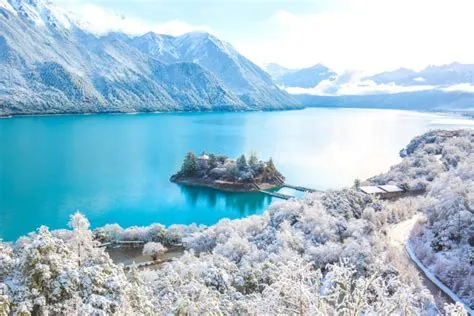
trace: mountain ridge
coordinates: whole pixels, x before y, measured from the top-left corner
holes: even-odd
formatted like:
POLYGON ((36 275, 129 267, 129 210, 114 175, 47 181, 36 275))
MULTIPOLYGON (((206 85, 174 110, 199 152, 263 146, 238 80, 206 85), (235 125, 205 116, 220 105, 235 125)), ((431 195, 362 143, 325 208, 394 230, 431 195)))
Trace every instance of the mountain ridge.
POLYGON ((196 111, 226 110, 230 111, 291 109, 300 107, 297 101, 287 93, 279 89, 269 76, 254 64, 236 51, 231 45, 207 33, 191 33, 176 37, 149 33, 139 36, 131 36, 117 31, 100 36, 86 31, 60 8, 41 0, 0 0, 0 115, 115 112, 196 111))
POLYGON ((460 92, 446 92, 438 90, 429 90, 425 91, 404 92, 391 94, 387 93, 382 93, 367 95, 349 95, 327 96, 304 94, 294 95, 305 107, 323 107, 346 108, 366 108, 389 109, 394 109, 422 111, 444 111, 457 112, 471 115, 474 111, 474 93, 460 92))
POLYGON ((275 63, 270 63, 264 67, 277 83, 284 87, 313 88, 319 84, 322 80, 333 80, 337 77, 337 73, 320 63, 314 65, 309 67, 296 69, 292 69, 284 67, 275 63))
POLYGON ((382 72, 366 78, 379 84, 388 83, 394 83, 401 86, 418 85, 425 85, 444 86, 465 83, 474 83, 474 64, 464 64, 457 62, 440 65, 430 65, 419 71, 415 71, 411 69, 402 68, 392 71, 382 72))

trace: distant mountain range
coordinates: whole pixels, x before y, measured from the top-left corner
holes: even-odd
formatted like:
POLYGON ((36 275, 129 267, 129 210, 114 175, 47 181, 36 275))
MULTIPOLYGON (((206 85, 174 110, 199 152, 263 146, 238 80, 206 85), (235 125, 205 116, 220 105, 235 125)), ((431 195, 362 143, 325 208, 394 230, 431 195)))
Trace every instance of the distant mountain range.
POLYGON ((236 51, 232 46, 210 34, 202 32, 191 33, 176 37, 149 33, 135 38, 122 33, 113 33, 103 36, 94 35, 81 28, 81 24, 68 13, 43 0, 0 0, 0 115, 23 114, 111 112, 230 110, 270 110, 299 108, 299 103, 294 98, 276 85, 268 74, 236 51))
POLYGON ((404 67, 394 71, 384 72, 369 76, 358 78, 356 83, 351 82, 351 74, 345 73, 340 75, 320 64, 309 68, 297 69, 289 69, 276 64, 269 64, 264 67, 277 83, 289 90, 298 88, 299 94, 294 94, 295 98, 303 105, 307 107, 317 107, 321 106, 336 107, 351 107, 386 108, 421 110, 474 112, 474 65, 457 63, 452 63, 447 65, 435 66, 429 66, 419 72, 404 67), (346 89, 341 91, 349 91, 353 93, 341 93, 340 87, 349 84, 356 84, 362 93, 356 94, 357 89, 346 89), (317 94, 323 89, 314 89, 324 80, 325 94, 317 94), (379 85, 386 89, 385 93, 378 90, 379 85), (370 89, 375 89, 371 93, 370 89))
POLYGON ((394 83, 401 86, 426 85, 439 86, 446 86, 465 83, 474 83, 474 65, 457 63, 446 64, 448 65, 434 66, 429 66, 420 71, 416 71, 409 69, 403 68, 393 71, 380 73, 366 78, 380 84, 387 83, 394 83))
MULTIPOLYGON (((463 64, 455 62, 450 64, 437 66, 433 65, 427 67, 421 71, 417 71, 406 68, 402 68, 392 71, 383 72, 362 78, 364 80, 370 80, 378 84, 393 84, 401 86, 440 86, 445 87, 460 84, 474 84, 474 64, 463 64)), ((313 88, 319 84, 322 80, 334 80, 338 75, 336 72, 321 64, 316 65, 308 68, 294 69, 289 69, 275 63, 271 63, 264 66, 265 71, 278 83, 284 87, 313 88)))
POLYGON ((400 93, 388 94, 360 95, 324 96, 305 94, 294 95, 305 107, 326 107, 349 108, 368 108, 391 109, 416 110, 423 111, 448 111, 459 112, 472 115, 474 112, 474 93, 456 92, 445 92, 437 90, 430 90, 426 91, 421 91, 400 93))
POLYGON ((276 64, 265 65, 265 71, 240 54, 229 44, 208 33, 196 32, 176 37, 151 33, 133 37, 123 33, 111 33, 100 36, 87 31, 82 22, 69 13, 44 0, 0 0, 0 116, 23 114, 180 111, 227 111, 296 109, 305 106, 385 107, 427 110, 474 109, 474 66, 457 63, 440 66, 430 66, 420 71, 415 71, 403 68, 362 78, 361 88, 366 92, 375 85, 394 87, 422 88, 427 91, 365 95, 341 95, 340 86, 348 84, 351 79, 349 74, 339 74, 320 63, 305 69, 289 69, 276 64), (325 95, 315 95, 313 87, 325 85, 325 95), (308 89, 308 94, 289 94, 290 88, 296 88, 303 93, 308 89), (450 89, 457 85, 463 86, 450 89))
POLYGON ((333 71, 327 67, 321 64, 317 64, 313 66, 308 68, 296 69, 292 69, 286 68, 274 63, 272 63, 265 66, 264 68, 272 77, 277 83, 285 87, 313 88, 323 80, 335 79, 338 74, 333 71))

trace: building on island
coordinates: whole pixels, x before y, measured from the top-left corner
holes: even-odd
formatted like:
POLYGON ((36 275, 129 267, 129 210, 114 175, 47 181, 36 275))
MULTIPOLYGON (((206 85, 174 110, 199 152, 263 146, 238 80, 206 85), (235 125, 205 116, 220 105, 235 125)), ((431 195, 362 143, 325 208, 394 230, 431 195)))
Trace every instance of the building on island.
POLYGON ((209 166, 209 159, 210 159, 208 155, 207 154, 203 154, 197 158, 197 163, 199 168, 203 169, 207 169, 209 166))

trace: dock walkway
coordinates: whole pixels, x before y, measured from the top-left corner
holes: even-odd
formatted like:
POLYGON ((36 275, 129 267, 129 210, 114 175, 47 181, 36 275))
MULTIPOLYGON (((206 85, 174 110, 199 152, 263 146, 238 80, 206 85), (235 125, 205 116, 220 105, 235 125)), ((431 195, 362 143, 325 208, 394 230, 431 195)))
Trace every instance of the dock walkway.
POLYGON ((282 186, 283 187, 285 187, 293 189, 299 191, 312 193, 317 192, 321 192, 323 191, 316 190, 314 189, 301 186, 298 186, 284 183, 282 186))
POLYGON ((264 194, 279 198, 287 200, 292 198, 296 198, 293 196, 287 195, 276 192, 274 192, 263 190, 259 190, 259 192, 264 193, 264 194))
MULTIPOLYGON (((267 195, 278 198, 287 200, 293 198, 297 198, 294 196, 271 191, 263 190, 257 183, 253 183, 254 187, 260 192, 267 195)), ((285 187, 293 189, 299 191, 313 193, 313 192, 317 192, 319 191, 313 189, 300 186, 296 186, 283 183, 282 182, 281 188, 285 187)))

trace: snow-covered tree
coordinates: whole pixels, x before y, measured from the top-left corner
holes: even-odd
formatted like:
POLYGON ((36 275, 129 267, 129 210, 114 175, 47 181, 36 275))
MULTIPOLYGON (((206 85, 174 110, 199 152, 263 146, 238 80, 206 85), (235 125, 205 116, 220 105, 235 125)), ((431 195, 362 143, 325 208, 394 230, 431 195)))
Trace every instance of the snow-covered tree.
POLYGON ((167 248, 160 243, 158 242, 149 242, 144 245, 143 251, 143 255, 147 255, 151 256, 153 260, 157 260, 160 255, 164 254, 167 250, 167 248))
POLYGON ((218 160, 215 154, 211 153, 210 155, 209 153, 209 166, 212 170, 212 168, 216 168, 218 164, 218 160))
POLYGON ((78 265, 81 266, 87 258, 93 256, 96 251, 95 246, 97 246, 96 242, 93 240, 93 236, 90 230, 89 231, 90 224, 86 217, 79 212, 74 213, 76 214, 71 215, 69 225, 73 230, 73 235, 70 241, 71 246, 75 248, 75 250, 78 260, 78 265))
MULTIPOLYGON (((121 228, 117 225, 108 225, 91 232, 86 218, 78 212, 70 217, 70 230, 50 231, 45 227, 11 244, 0 243, 0 292, 0 314, 77 314, 92 315, 115 314, 123 315, 178 314, 247 314, 259 315, 282 314, 329 315, 425 315, 432 312, 433 298, 423 286, 416 271, 406 267, 386 244, 383 235, 387 226, 410 217, 420 209, 426 215, 414 229, 411 238, 416 255, 446 284, 472 304, 473 291, 471 277, 473 257, 469 242, 473 232, 472 210, 474 206, 474 165, 472 154, 473 132, 462 131, 452 134, 430 133, 414 140, 403 152, 405 159, 388 173, 372 179, 376 184, 402 180, 411 185, 420 181, 426 185, 426 196, 407 197, 394 201, 381 201, 350 188, 311 194, 302 199, 275 202, 261 215, 235 220, 224 219, 209 227, 174 225, 168 228, 158 224, 142 227, 121 228), (141 240, 146 242, 144 253, 153 255, 163 251, 164 247, 183 243, 186 250, 181 257, 150 270, 133 267, 126 273, 121 265, 114 264, 104 250, 96 247, 95 239, 102 241, 127 240, 141 240)), ((448 315, 466 315, 460 305, 448 305, 445 310, 448 315)))
POLYGON ((11 266, 2 278, 2 307, 6 297, 8 308, 15 314, 78 314, 94 315, 99 314, 126 314, 139 312, 149 299, 145 296, 141 297, 143 301, 133 305, 130 302, 130 297, 139 291, 135 283, 131 283, 127 278, 121 266, 116 266, 102 249, 97 248, 89 252, 88 244, 82 243, 83 248, 78 249, 78 242, 88 241, 91 233, 86 228, 89 222, 80 214, 76 214, 71 217, 71 224, 74 228, 73 237, 65 240, 58 238, 45 227, 39 228, 37 233, 31 234, 27 237, 19 239, 15 244, 10 255, 12 259, 11 266), (89 257, 82 257, 87 253, 89 257))
POLYGON ((247 169, 248 167, 247 161, 245 156, 243 153, 238 159, 237 157, 236 164, 238 169, 242 171, 247 169))
POLYGON ((254 171, 257 171, 259 167, 259 161, 257 156, 255 152, 251 152, 248 160, 248 164, 250 168, 254 171))
POLYGON ((444 309, 445 313, 446 316, 467 316, 468 314, 466 310, 462 304, 458 302, 454 303, 456 304, 449 304, 445 303, 444 309))

